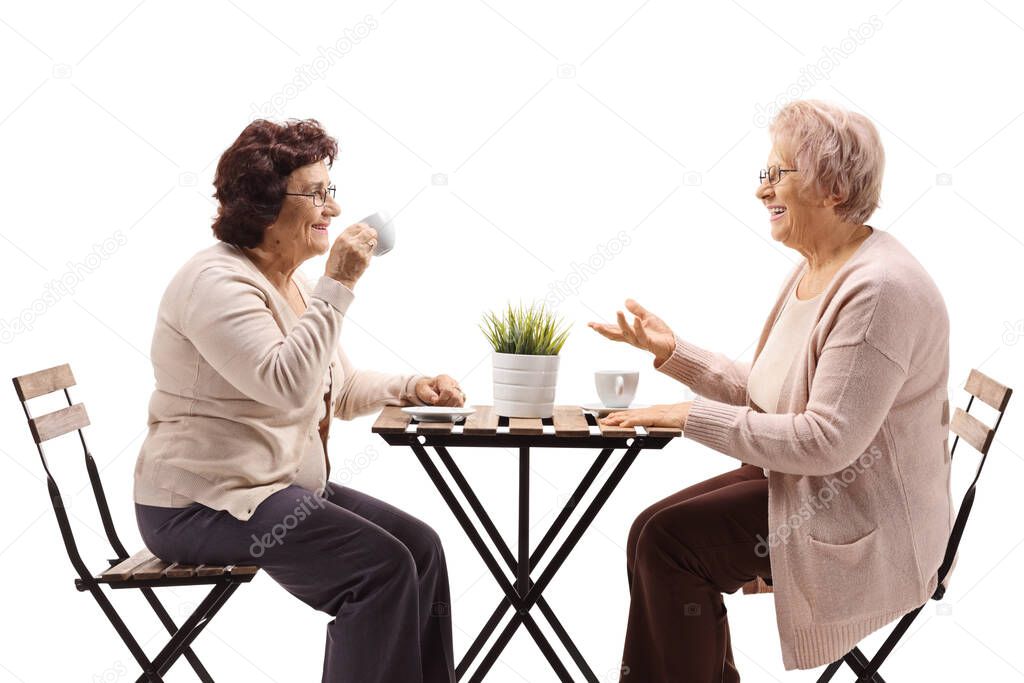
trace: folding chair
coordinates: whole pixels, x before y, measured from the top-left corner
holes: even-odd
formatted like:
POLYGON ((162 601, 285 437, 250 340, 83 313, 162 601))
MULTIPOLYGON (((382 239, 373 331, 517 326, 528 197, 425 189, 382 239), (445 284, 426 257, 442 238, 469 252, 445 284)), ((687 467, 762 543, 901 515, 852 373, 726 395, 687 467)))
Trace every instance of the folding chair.
MULTIPOLYGON (((950 454, 952 456, 960 439, 964 440, 982 454, 974 477, 964 496, 952 529, 943 560, 938 571, 938 584, 931 600, 941 600, 945 593, 944 581, 955 560, 959 544, 976 496, 976 487, 989 451, 1013 390, 996 382, 976 369, 971 369, 964 389, 970 394, 966 410, 957 408, 949 427, 956 435, 950 454), (990 428, 969 413, 975 397, 998 411, 995 425, 990 428)), ((858 675, 857 681, 885 683, 877 671, 927 603, 903 616, 870 661, 857 646, 840 659, 829 665, 818 679, 818 683, 830 681, 844 662, 858 675)))
POLYGON ((231 565, 227 566, 167 564, 144 549, 130 556, 117 536, 96 465, 83 437, 82 428, 90 424, 83 403, 73 404, 67 388, 76 385, 69 365, 65 364, 14 378, 13 382, 46 473, 49 495, 70 560, 79 577, 74 584, 78 591, 91 593, 143 670, 138 682, 161 682, 168 670, 183 654, 203 683, 212 683, 213 679, 189 646, 239 586, 252 580, 259 568, 251 565, 231 565), (85 463, 105 533, 115 557, 109 560, 109 568, 94 577, 79 554, 62 497, 52 474, 42 447, 43 442, 76 430, 84 451, 85 463), (132 588, 140 590, 172 638, 151 661, 100 588, 104 584, 113 589, 132 588), (190 586, 211 585, 212 589, 181 627, 176 626, 152 588, 190 586), (31 417, 26 401, 61 390, 69 406, 37 417, 31 417))

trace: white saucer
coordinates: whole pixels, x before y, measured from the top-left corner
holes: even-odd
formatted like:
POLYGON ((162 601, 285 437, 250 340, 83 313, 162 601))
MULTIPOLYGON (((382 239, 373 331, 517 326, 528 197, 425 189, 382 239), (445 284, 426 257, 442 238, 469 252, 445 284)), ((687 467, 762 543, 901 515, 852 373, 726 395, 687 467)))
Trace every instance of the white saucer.
POLYGON ((614 408, 610 408, 601 403, 589 403, 581 406, 583 411, 595 414, 598 417, 603 417, 613 412, 628 410, 647 408, 651 406, 644 404, 632 404, 628 407, 614 408))
POLYGON ((474 408, 460 407, 432 406, 410 406, 401 408, 401 411, 410 415, 421 422, 458 422, 462 420, 466 417, 476 412, 474 408))

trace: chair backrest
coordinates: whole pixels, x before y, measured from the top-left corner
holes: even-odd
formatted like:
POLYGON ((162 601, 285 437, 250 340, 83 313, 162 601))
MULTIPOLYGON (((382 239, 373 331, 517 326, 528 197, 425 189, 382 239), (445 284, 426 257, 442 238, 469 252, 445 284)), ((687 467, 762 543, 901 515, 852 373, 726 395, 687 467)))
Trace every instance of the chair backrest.
POLYGON ((36 445, 46 474, 50 498, 67 551, 73 565, 83 579, 91 578, 91 573, 84 563, 78 551, 64 502, 44 452, 43 443, 76 430, 83 449, 86 467, 106 536, 118 561, 127 558, 128 554, 116 533, 95 461, 88 449, 82 429, 90 424, 84 404, 72 402, 68 388, 77 385, 69 364, 64 364, 13 378, 13 384, 23 407, 31 434, 36 445), (69 406, 33 418, 27 401, 62 390, 69 406))
POLYGON ((957 408, 950 423, 950 428, 956 435, 950 454, 953 455, 960 440, 964 440, 982 455, 972 481, 963 498, 948 542, 946 552, 938 573, 939 583, 934 597, 940 600, 944 593, 943 582, 953 563, 972 507, 976 496, 976 487, 998 428, 1012 393, 1011 389, 999 383, 977 370, 972 368, 965 384, 965 389, 970 395, 966 409, 957 408), (991 428, 968 412, 976 398, 998 411, 995 423, 991 428))

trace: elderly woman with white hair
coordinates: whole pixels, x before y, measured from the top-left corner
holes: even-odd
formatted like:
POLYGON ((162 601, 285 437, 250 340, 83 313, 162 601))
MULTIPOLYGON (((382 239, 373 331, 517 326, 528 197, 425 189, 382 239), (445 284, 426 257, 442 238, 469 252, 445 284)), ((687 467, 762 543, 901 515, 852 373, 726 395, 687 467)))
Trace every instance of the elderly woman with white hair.
POLYGON ((694 389, 695 401, 613 413, 604 419, 605 424, 682 427, 684 436, 742 462, 738 468, 675 493, 643 510, 632 526, 627 545, 627 568, 631 597, 621 674, 624 682, 738 681, 722 593, 774 591, 784 668, 813 668, 839 659, 863 637, 922 604, 933 594, 952 520, 947 394, 949 325, 944 300, 925 268, 890 234, 865 223, 878 205, 885 157, 877 130, 866 117, 820 101, 795 101, 780 111, 770 128, 772 146, 755 195, 768 211, 772 237, 805 257, 787 277, 764 324, 752 363, 737 362, 678 338, 663 321, 630 299, 625 303, 634 320, 619 311, 617 325, 590 324, 604 336, 654 353, 654 367, 694 389))

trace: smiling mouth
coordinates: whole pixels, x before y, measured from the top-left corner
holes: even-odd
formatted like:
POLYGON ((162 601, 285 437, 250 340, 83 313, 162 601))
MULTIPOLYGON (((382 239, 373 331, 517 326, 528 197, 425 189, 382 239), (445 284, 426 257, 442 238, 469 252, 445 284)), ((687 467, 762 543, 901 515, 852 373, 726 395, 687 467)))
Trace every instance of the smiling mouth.
POLYGON ((327 231, 327 225, 325 224, 316 224, 318 225, 313 225, 312 228, 314 231, 326 233, 327 231))
POLYGON ((780 208, 782 207, 770 210, 770 221, 776 221, 788 211, 784 208, 780 208))

